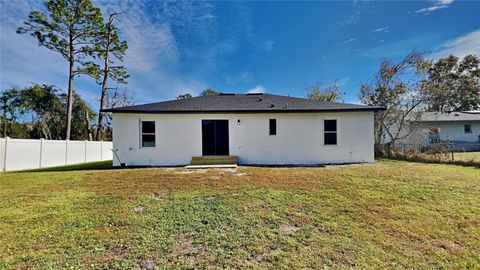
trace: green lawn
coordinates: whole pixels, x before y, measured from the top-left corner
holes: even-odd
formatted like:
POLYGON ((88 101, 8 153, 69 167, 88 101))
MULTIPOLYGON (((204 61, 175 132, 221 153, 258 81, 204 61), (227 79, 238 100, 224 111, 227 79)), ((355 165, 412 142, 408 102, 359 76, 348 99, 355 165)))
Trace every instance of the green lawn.
POLYGON ((49 172, 0 173, 0 268, 34 269, 83 268, 179 268, 183 269, 206 268, 305 269, 331 267, 339 268, 478 269, 480 265, 480 169, 467 167, 382 160, 373 165, 343 166, 320 168, 266 168, 246 167, 212 170, 162 169, 89 170, 49 172))

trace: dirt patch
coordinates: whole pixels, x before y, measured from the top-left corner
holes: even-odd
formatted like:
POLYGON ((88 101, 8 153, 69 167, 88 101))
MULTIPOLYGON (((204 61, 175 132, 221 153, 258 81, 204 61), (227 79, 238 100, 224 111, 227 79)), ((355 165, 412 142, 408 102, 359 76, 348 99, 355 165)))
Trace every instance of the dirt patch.
POLYGON ((245 261, 245 263, 246 265, 251 267, 254 266, 259 263, 263 260, 263 256, 261 255, 257 255, 259 256, 256 256, 245 261))
POLYGON ((205 169, 193 169, 195 170, 189 169, 178 169, 174 171, 174 173, 179 174, 202 174, 207 172, 209 170, 205 169))
POLYGON ((199 249, 193 245, 193 241, 190 235, 180 234, 177 238, 175 246, 173 251, 172 254, 173 257, 190 256, 195 255, 199 253, 199 249))
POLYGON ((140 213, 144 212, 145 208, 146 207, 137 207, 133 208, 133 211, 139 213, 140 213))
POLYGON ((163 200, 167 200, 171 198, 172 197, 168 194, 164 193, 154 192, 154 193, 147 196, 149 199, 158 201, 163 200))
POLYGON ((479 226, 479 223, 477 221, 466 218, 463 219, 457 222, 457 228, 464 229, 468 229, 475 228, 479 226))
POLYGON ((15 269, 20 270, 24 270, 31 269, 31 264, 22 262, 22 263, 17 264, 15 268, 15 269))
POLYGON ((280 226, 280 231, 285 234, 292 234, 300 230, 301 228, 288 224, 285 224, 280 226))
POLYGON ((223 172, 226 174, 228 174, 236 176, 244 176, 248 174, 245 172, 240 171, 236 169, 227 169, 223 172))
POLYGON ((123 260, 129 251, 124 248, 113 248, 112 250, 108 251, 99 258, 99 261, 100 265, 105 265, 116 260, 123 260))
POLYGON ((139 264, 140 269, 143 269, 150 270, 154 269, 156 265, 154 261, 152 260, 142 260, 139 264))
POLYGON ((462 248, 461 244, 455 241, 439 240, 435 240, 437 241, 432 241, 432 245, 438 248, 442 248, 441 249, 450 251, 455 249, 459 249, 462 248))

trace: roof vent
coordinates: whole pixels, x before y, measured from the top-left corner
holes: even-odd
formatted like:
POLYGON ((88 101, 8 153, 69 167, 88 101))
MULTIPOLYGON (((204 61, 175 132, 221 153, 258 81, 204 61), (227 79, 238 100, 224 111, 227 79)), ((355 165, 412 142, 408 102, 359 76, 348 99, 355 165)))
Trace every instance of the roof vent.
POLYGON ((261 102, 262 100, 262 98, 260 97, 258 97, 257 102, 261 102))
POLYGON ((269 108, 273 108, 274 106, 274 104, 270 104, 269 107, 269 108))
POLYGON ((460 116, 460 114, 459 113, 455 113, 454 116, 460 116))

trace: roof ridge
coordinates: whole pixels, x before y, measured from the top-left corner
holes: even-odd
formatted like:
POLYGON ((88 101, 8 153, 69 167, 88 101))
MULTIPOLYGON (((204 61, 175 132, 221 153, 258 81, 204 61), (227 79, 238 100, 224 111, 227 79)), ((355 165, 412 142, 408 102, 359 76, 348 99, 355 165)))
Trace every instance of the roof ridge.
POLYGON ((331 111, 369 111, 382 110, 383 107, 370 106, 337 102, 331 102, 314 100, 305 98, 295 97, 264 93, 244 93, 240 94, 230 93, 222 93, 218 95, 213 95, 199 96, 185 99, 169 100, 138 105, 102 110, 105 112, 157 113, 208 112, 222 112, 226 113, 231 112, 322 112, 331 111))

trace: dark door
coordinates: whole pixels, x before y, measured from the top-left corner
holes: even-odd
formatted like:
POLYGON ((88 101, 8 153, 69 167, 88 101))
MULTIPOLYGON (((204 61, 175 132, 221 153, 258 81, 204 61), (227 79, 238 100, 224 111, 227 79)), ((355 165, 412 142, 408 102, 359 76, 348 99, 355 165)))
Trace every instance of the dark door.
POLYGON ((229 155, 229 141, 228 124, 228 120, 202 120, 202 153, 204 156, 211 155, 229 155))

